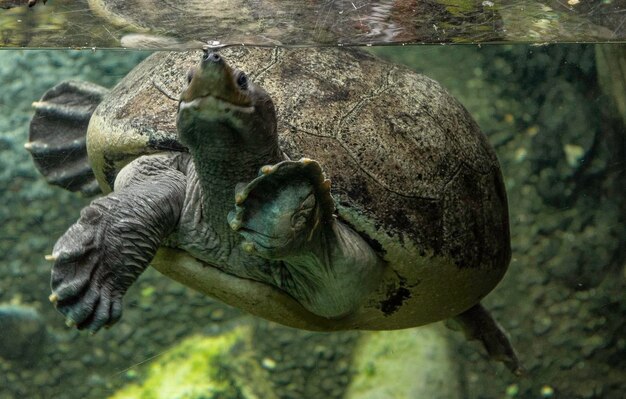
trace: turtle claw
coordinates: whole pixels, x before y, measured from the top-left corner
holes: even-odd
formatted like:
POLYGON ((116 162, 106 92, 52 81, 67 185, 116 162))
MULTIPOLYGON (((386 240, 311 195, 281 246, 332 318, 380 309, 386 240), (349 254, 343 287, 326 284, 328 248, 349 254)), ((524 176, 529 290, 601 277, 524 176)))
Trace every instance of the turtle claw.
POLYGON ((274 172, 276 169, 274 166, 270 165, 264 165, 260 170, 259 176, 266 175, 268 175, 274 172))
POLYGON ((93 206, 89 206, 81 212, 81 217, 56 243, 51 257, 54 261, 51 280, 52 294, 48 297, 57 310, 65 316, 66 325, 71 328, 86 329, 94 332, 106 324, 113 324, 122 314, 111 314, 112 302, 118 302, 121 310, 121 297, 116 286, 116 274, 110 272, 116 268, 109 263, 117 258, 107 256, 103 249, 107 247, 103 233, 106 229, 101 225, 106 219, 105 215, 93 206))
POLYGON ((241 247, 245 252, 257 254, 263 257, 275 259, 282 258, 302 248, 311 237, 321 221, 326 221, 333 216, 334 205, 330 192, 330 181, 326 179, 320 166, 316 161, 304 158, 298 161, 284 161, 274 165, 267 165, 260 168, 258 177, 247 184, 240 184, 236 187, 235 200, 235 209, 227 216, 230 227, 241 234, 245 240, 241 247))
POLYGON ((256 252, 256 249, 254 243, 249 241, 244 241, 241 245, 242 249, 247 253, 248 253, 252 254, 256 252))
POLYGON ((56 305, 58 301, 58 295, 54 293, 52 293, 48 298, 50 302, 54 305, 56 305))
POLYGON ((153 158, 139 158, 123 169, 121 173, 130 173, 120 180, 121 174, 117 177, 115 191, 94 201, 81 211, 81 217, 56 242, 52 254, 54 261, 51 279, 52 294, 50 299, 60 313, 64 315, 70 325, 93 332, 117 322, 122 314, 122 298, 128 289, 148 266, 154 257, 163 239, 169 235, 178 222, 185 190, 184 179, 173 178, 170 161, 174 158, 168 155, 155 162, 153 158), (143 165, 151 164, 150 174, 146 174, 143 165), (164 173, 153 173, 159 166, 164 173))

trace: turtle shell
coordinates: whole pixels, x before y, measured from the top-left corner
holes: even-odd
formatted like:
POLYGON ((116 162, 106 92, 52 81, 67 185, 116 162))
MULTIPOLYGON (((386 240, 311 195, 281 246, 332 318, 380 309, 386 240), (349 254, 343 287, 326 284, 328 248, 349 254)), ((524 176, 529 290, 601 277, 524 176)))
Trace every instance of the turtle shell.
MULTIPOLYGON (((510 257, 510 243, 506 195, 497 159, 487 140, 463 106, 435 81, 402 67, 385 62, 361 51, 341 49, 303 50, 233 48, 221 52, 230 64, 244 71, 270 94, 277 108, 280 146, 291 159, 306 157, 318 160, 331 182, 337 217, 361 234, 387 263, 387 269, 379 287, 356 314, 325 327, 313 317, 315 326, 273 314, 276 309, 259 310, 259 304, 241 305, 242 298, 228 296, 224 287, 206 288, 196 281, 203 273, 200 268, 186 277, 173 267, 155 261, 161 271, 197 289, 267 318, 298 327, 321 329, 363 328, 372 329, 401 328, 424 324, 453 316, 472 306, 493 289, 506 270, 510 257)), ((107 188, 118 169, 139 154, 160 151, 165 143, 173 149, 182 149, 176 139, 175 116, 177 103, 162 93, 180 93, 185 83, 186 70, 197 63, 200 53, 156 53, 135 69, 110 93, 93 115, 88 134, 89 155, 100 183, 107 188)))

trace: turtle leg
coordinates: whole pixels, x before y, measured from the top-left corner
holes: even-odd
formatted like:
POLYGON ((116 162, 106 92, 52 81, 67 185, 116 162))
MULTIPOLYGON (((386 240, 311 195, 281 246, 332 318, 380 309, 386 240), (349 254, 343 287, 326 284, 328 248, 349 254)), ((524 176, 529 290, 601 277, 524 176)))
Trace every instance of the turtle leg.
POLYGON ((177 169, 177 156, 171 154, 143 156, 130 163, 117 176, 114 192, 95 200, 82 211, 79 219, 56 243, 49 259, 54 261, 51 279, 52 292, 50 299, 61 313, 66 315, 66 324, 95 332, 102 327, 114 324, 122 315, 122 297, 130 286, 147 267, 164 238, 170 234, 177 225, 185 197, 186 176, 177 169))
POLYGON ((481 342, 492 359, 503 362, 514 374, 520 376, 526 373, 520 362, 513 347, 508 338, 504 330, 484 307, 479 303, 462 313, 454 317, 453 321, 459 324, 465 335, 468 340, 477 340, 481 342))
POLYGON ((325 179, 320 166, 317 162, 307 159, 296 161, 286 161, 273 165, 268 165, 261 168, 258 177, 249 183, 238 185, 235 197, 235 210, 229 214, 228 220, 232 229, 239 232, 246 240, 243 244, 244 249, 268 258, 277 259, 287 257, 292 253, 301 251, 321 224, 332 223, 334 204, 330 194, 330 181, 325 179))
POLYGON ((379 283, 385 263, 361 236, 333 215, 334 203, 330 193, 330 181, 326 179, 319 164, 309 159, 302 159, 298 161, 286 161, 261 168, 259 176, 249 183, 237 187, 235 198, 236 206, 228 217, 231 228, 240 233, 244 239, 242 246, 245 251, 265 258, 283 261, 284 266, 275 278, 276 285, 286 291, 310 311, 320 316, 332 318, 343 317, 355 310, 379 283))

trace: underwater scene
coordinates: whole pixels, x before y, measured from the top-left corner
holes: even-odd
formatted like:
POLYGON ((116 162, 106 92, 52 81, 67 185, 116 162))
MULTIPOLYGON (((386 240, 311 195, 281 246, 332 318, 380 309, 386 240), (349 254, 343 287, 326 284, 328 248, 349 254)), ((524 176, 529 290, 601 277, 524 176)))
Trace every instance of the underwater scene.
POLYGON ((0 1, 0 85, 0 398, 405 399, 623 398, 626 387, 626 61, 624 3, 617 1, 342 1, 212 1, 208 12, 205 2, 87 0, 74 1, 0 1), (216 34, 204 31, 209 20, 216 34))

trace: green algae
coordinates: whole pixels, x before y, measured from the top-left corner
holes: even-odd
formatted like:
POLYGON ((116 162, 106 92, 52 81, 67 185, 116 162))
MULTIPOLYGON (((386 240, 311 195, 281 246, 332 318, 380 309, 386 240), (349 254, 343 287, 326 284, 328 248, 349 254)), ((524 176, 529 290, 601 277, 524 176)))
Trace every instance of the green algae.
POLYGON ((186 339, 166 352, 146 369, 140 382, 129 384, 108 399, 248 399, 275 398, 264 370, 251 356, 250 346, 251 332, 250 327, 238 327, 220 336, 210 336, 194 335, 186 339))

